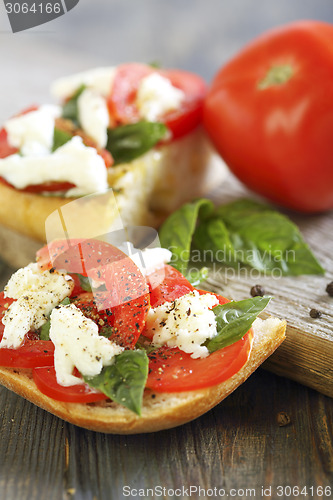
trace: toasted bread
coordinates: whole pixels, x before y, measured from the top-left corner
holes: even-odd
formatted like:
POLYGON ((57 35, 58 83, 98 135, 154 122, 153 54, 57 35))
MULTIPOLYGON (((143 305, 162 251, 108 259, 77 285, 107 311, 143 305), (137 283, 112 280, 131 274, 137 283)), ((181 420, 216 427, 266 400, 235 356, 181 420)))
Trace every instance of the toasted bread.
MULTIPOLYGON (((118 208, 123 224, 142 225, 157 227, 165 217, 186 201, 206 194, 222 181, 226 173, 226 168, 220 159, 214 152, 203 130, 199 128, 183 138, 153 150, 128 164, 123 164, 110 168, 108 182, 114 193, 118 208)), ((45 221, 50 214, 74 199, 56 196, 47 196, 19 191, 0 183, 0 256, 14 267, 22 267, 33 259, 37 249, 46 241, 45 230, 45 221)))
POLYGON ((269 318, 265 320, 258 319, 253 323, 254 337, 253 346, 249 359, 240 371, 227 380, 215 386, 193 391, 173 393, 160 393, 146 390, 144 396, 141 416, 136 415, 128 409, 110 401, 86 404, 72 403, 65 403, 53 400, 40 392, 33 380, 31 370, 0 368, 0 382, 9 389, 40 407, 71 423, 84 428, 100 432, 118 434, 126 434, 147 433, 179 426, 200 416, 215 406, 225 398, 247 379, 261 364, 266 358, 272 354, 285 338, 286 322, 275 318, 269 318))

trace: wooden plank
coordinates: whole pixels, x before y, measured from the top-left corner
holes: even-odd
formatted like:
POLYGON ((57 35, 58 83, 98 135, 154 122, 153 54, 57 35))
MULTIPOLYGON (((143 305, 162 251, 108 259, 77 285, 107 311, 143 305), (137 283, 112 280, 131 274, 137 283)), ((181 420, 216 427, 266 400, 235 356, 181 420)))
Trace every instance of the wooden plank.
MULTIPOLYGON (((172 498, 171 490, 193 487, 192 499, 207 498, 199 489, 223 489, 229 494, 232 489, 241 490, 237 498, 248 498, 250 489, 261 499, 261 489, 273 488, 271 498, 278 498, 277 486, 320 487, 330 485, 333 477, 333 401, 319 393, 268 372, 257 371, 246 383, 214 409, 195 421, 178 428, 145 435, 115 436, 87 431, 61 421, 5 389, 0 389, 2 438, 0 442, 0 484, 1 498, 25 500, 45 499, 58 500, 108 500, 126 498, 124 487, 137 490, 163 488, 167 491, 161 498, 172 498), (286 425, 281 425, 280 412, 288 416, 286 425)), ((330 496, 313 495, 308 495, 301 498, 329 498, 330 496)), ((150 494, 144 498, 159 498, 150 494)))

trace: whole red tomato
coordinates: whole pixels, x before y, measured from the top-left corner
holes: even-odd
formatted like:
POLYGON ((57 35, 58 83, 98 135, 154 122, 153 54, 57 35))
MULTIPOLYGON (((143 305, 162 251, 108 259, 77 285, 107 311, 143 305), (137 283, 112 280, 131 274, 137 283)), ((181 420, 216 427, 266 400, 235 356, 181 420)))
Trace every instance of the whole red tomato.
POLYGON ((319 212, 333 208, 333 25, 316 21, 300 21, 270 31, 256 39, 217 73, 204 103, 204 124, 217 149, 235 175, 252 190, 283 206, 304 212, 319 212))

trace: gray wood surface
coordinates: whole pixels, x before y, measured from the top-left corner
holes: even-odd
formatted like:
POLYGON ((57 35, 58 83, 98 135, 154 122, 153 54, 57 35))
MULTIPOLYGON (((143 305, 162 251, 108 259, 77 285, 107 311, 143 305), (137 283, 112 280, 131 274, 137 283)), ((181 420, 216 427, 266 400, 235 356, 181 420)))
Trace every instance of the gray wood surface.
MULTIPOLYGON (((126 436, 105 435, 84 430, 63 422, 4 389, 0 389, 1 405, 0 480, 1 498, 26 500, 35 499, 93 499, 104 500, 125 498, 126 486, 132 489, 147 488, 155 489, 155 495, 148 494, 144 497, 159 498, 158 487, 171 490, 161 498, 174 498, 171 489, 193 487, 209 489, 224 489, 226 493, 240 499, 249 497, 245 490, 254 489, 257 498, 261 498, 261 488, 272 488, 272 498, 280 498, 278 486, 308 486, 308 495, 300 498, 324 498, 319 494, 311 495, 311 488, 332 485, 333 465, 332 430, 333 408, 331 399, 300 385, 264 371, 258 371, 244 385, 221 404, 200 419, 179 428, 148 435, 126 436)), ((192 498, 208 498, 197 492, 193 491, 192 498)))
MULTIPOLYGON (((187 498, 190 486, 200 488, 224 488, 225 496, 241 499, 254 498, 297 498, 287 487, 298 486, 303 493, 298 498, 321 499, 331 497, 316 488, 333 484, 333 400, 307 387, 263 370, 258 370, 246 383, 217 407, 196 421, 179 428, 150 435, 127 436, 109 436, 80 429, 64 422, 29 403, 4 388, 0 388, 0 500, 101 500, 137 498, 133 493, 125 497, 123 488, 167 488, 165 495, 159 495, 160 490, 146 492, 145 498, 187 498), (173 494, 172 490, 185 487, 184 495, 173 494)), ((47 25, 15 35, 11 33, 2 1, 0 5, 0 45, 1 67, 0 121, 30 104, 49 102, 49 86, 54 78, 99 65, 116 64, 125 61, 160 61, 165 67, 179 67, 200 73, 209 82, 219 67, 249 40, 268 28, 300 18, 314 18, 333 22, 332 0, 264 0, 235 0, 226 3, 220 0, 123 0, 101 1, 81 0, 71 12, 47 25)), ((300 311, 305 324, 321 335, 330 335, 328 325, 332 309, 316 278, 310 278, 306 285, 323 304, 325 314, 320 321, 309 321, 307 314, 309 303, 285 288, 284 294, 300 311)), ((315 223, 303 221, 302 229, 317 250, 315 223)), ((332 242, 331 220, 319 230, 332 242)), ((0 266, 0 288, 6 281, 11 270, 0 266)), ((192 490, 191 499, 208 498, 202 492, 192 490)), ((249 282, 244 289, 235 288, 233 295, 247 293, 249 282)), ((327 263, 332 257, 327 245, 327 263)))

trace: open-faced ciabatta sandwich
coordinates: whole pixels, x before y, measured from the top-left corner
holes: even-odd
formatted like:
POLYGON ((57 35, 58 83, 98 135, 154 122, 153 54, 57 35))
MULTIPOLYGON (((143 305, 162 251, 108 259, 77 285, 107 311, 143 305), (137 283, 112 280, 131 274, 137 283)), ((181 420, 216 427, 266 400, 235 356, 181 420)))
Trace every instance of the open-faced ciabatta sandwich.
POLYGON ((120 249, 104 241, 88 239, 55 241, 37 252, 37 261, 14 273, 0 296, 0 380, 3 385, 44 409, 73 424, 100 432, 125 434, 157 431, 178 426, 202 415, 231 393, 280 345, 285 335, 285 322, 276 318, 261 319, 257 317, 269 302, 269 297, 256 297, 232 303, 216 294, 195 289, 181 273, 169 265, 170 252, 162 248, 152 248, 139 252, 128 246, 126 254, 120 249))
POLYGON ((162 70, 143 64, 129 63, 109 68, 99 68, 60 79, 53 84, 51 91, 59 104, 32 107, 7 120, 0 132, 0 247, 2 255, 15 265, 19 261, 14 254, 19 248, 23 263, 29 256, 31 260, 42 242, 46 242, 44 223, 48 215, 73 199, 93 193, 101 193, 112 187, 124 223, 158 225, 161 220, 184 202, 207 192, 218 185, 225 174, 225 166, 214 152, 201 126, 201 112, 206 90, 206 83, 197 75, 179 70, 162 70))

